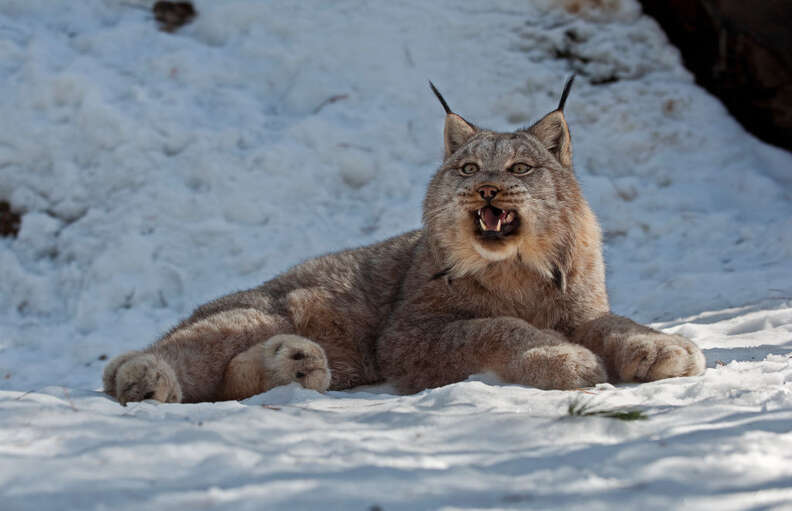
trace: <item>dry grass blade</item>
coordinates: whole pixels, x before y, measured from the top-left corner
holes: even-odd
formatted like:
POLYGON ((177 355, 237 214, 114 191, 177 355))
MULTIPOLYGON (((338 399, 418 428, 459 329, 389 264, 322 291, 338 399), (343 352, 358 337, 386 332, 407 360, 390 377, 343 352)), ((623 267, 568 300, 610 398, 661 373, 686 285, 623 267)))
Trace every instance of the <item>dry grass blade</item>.
POLYGON ((609 409, 603 409, 595 408, 591 402, 583 402, 577 399, 570 402, 568 409, 568 415, 578 417, 590 417, 592 416, 610 418, 626 421, 645 420, 649 418, 643 411, 637 410, 609 409))

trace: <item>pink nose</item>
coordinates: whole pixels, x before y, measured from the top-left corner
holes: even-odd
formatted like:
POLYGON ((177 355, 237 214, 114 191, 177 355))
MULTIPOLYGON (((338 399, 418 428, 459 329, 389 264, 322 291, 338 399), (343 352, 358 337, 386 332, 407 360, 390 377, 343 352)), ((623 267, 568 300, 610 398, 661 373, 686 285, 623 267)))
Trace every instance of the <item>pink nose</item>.
POLYGON ((499 191, 497 187, 490 185, 484 185, 480 187, 479 186, 478 191, 482 198, 487 200, 492 199, 496 196, 499 191))

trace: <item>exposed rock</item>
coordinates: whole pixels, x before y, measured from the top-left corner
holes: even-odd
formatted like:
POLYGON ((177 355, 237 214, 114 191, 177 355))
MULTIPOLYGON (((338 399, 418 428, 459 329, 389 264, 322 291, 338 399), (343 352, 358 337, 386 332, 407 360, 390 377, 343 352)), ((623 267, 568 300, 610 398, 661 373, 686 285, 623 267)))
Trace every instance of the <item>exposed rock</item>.
POLYGON ((157 1, 152 8, 155 18, 160 24, 161 31, 172 32, 193 20, 198 13, 190 2, 157 1))
POLYGON ((20 228, 21 219, 20 215, 12 211, 8 202, 0 201, 0 236, 5 237, 16 237, 20 228))
POLYGON ((764 0, 756 2, 747 2, 743 0, 641 0, 645 12, 655 18, 666 32, 669 38, 681 51, 685 64, 696 76, 697 82, 719 97, 736 118, 750 131, 766 141, 792 150, 792 28, 792 3, 787 0, 764 0))

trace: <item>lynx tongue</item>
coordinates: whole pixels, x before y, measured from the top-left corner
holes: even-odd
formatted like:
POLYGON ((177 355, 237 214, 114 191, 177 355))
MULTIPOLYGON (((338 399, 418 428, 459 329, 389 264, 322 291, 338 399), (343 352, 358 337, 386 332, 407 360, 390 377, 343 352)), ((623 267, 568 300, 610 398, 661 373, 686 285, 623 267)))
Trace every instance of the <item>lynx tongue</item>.
POLYGON ((501 227, 502 221, 506 215, 506 212, 489 206, 479 209, 479 217, 480 225, 483 231, 500 231, 501 227))

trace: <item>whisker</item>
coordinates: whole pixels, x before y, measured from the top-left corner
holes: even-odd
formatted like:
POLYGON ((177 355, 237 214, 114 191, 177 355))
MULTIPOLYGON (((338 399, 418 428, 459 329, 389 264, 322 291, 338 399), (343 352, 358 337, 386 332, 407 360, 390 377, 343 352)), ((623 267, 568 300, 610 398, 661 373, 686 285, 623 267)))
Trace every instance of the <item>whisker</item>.
POLYGON ((428 210, 424 212, 424 215, 428 217, 433 217, 444 211, 445 211, 451 208, 451 204, 445 204, 432 210, 428 210))

